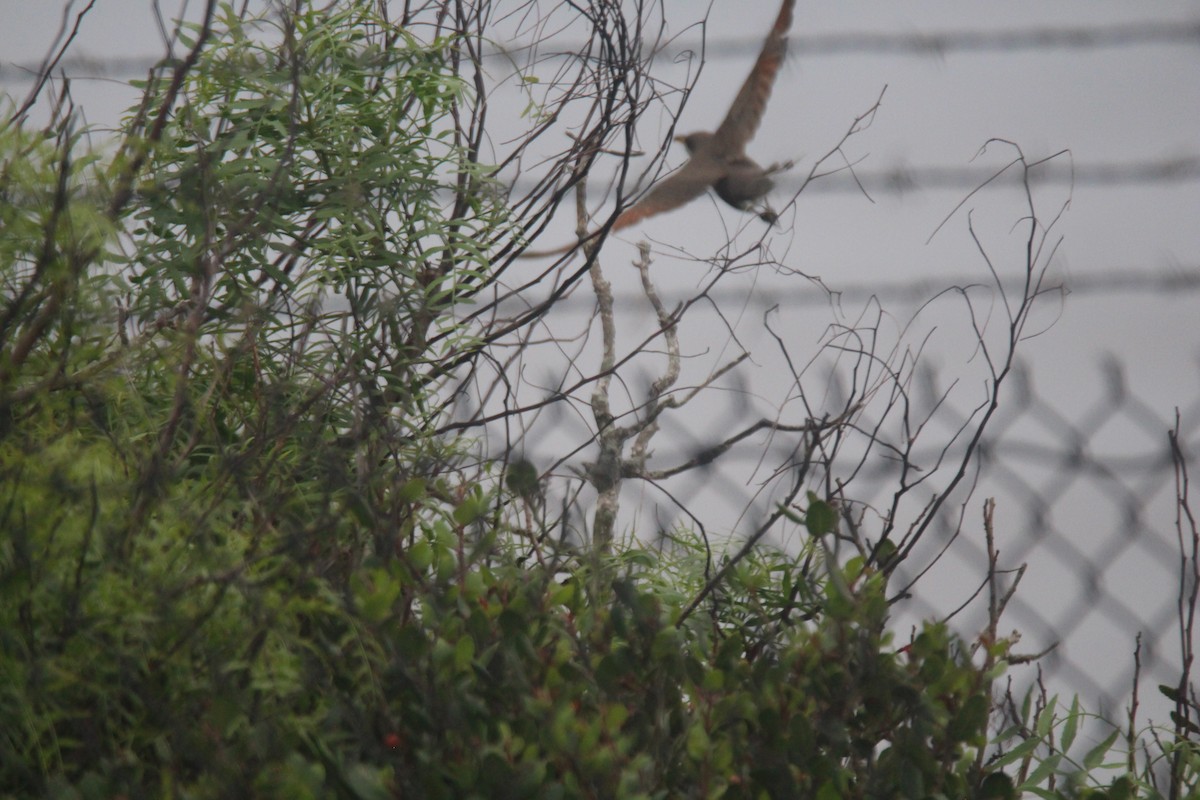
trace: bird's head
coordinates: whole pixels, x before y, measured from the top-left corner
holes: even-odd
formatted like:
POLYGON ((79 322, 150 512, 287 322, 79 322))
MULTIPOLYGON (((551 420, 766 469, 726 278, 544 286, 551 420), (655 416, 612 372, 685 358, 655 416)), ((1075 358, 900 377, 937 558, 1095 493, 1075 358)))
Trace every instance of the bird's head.
POLYGON ((690 134, 676 135, 673 140, 684 144, 690 154, 694 154, 712 139, 713 134, 709 132, 695 132, 690 134))

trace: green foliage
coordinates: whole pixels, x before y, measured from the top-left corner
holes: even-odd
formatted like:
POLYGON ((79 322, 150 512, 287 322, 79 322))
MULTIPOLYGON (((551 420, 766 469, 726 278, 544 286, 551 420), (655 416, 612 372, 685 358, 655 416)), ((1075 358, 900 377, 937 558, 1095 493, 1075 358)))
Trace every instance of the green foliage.
POLYGON ((675 625, 684 595, 666 596, 655 585, 666 571, 698 580, 696 560, 664 564, 650 553, 628 553, 612 564, 554 572, 517 566, 502 550, 484 561, 465 562, 460 555, 466 528, 448 523, 473 502, 469 497, 399 558, 367 558, 342 594, 298 554, 254 554, 254 544, 238 539, 236 517, 227 517, 218 543, 188 535, 180 520, 161 515, 154 536, 140 536, 130 559, 112 560, 86 543, 119 526, 121 488, 126 482, 111 450, 97 446, 84 464, 47 456, 13 488, 8 523, 39 518, 35 487, 69 490, 96 508, 65 515, 91 528, 27 531, 35 540, 22 546, 32 580, 16 586, 17 563, 6 568, 5 718, 16 720, 3 741, 6 784, 92 796, 151 794, 382 797, 701 796, 959 796, 972 782, 969 754, 984 742, 979 676, 942 626, 929 627, 900 653, 883 630, 883 581, 858 574, 859 592, 832 614, 818 601, 815 622, 779 625, 765 642, 766 621, 797 613, 793 595, 768 589, 792 584, 817 597, 811 579, 783 556, 749 562, 726 587, 727 597, 754 598, 675 625))
POLYGON ((1002 768, 1014 774, 1018 790, 1049 800, 1076 798, 1087 800, 1165 800, 1169 797, 1192 798, 1200 787, 1200 744, 1183 730, 1147 730, 1139 738, 1142 742, 1153 739, 1161 743, 1159 752, 1139 768, 1133 768, 1139 754, 1127 752, 1129 734, 1107 721, 1086 712, 1077 697, 1066 707, 1056 697, 1043 698, 1030 691, 1026 696, 1016 719, 995 737, 996 752, 991 762, 992 768, 1002 768), (1171 794, 1171 783, 1184 791, 1180 794, 1171 794), (1090 728, 1090 737, 1080 735, 1085 728, 1090 728), (1161 777, 1173 773, 1175 781, 1161 777))

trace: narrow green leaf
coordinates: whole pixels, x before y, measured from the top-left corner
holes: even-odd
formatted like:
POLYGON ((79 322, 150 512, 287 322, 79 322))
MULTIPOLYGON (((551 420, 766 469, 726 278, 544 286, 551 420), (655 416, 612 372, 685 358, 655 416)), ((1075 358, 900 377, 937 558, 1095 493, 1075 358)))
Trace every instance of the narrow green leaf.
POLYGON ((1053 726, 1055 719, 1055 711, 1057 704, 1056 697, 1051 699, 1039 715, 1035 723, 1035 731, 1039 739, 1045 739, 1048 735, 1053 726))
POLYGON ((1040 744, 1040 740, 1031 738, 1022 742, 991 764, 991 767, 997 769, 1022 759, 1033 752, 1040 744))
POLYGON ((1171 711, 1169 716, 1176 729, 1190 735, 1200 735, 1200 727, 1193 722, 1176 711, 1171 711))
POLYGON ((1108 737, 1090 750, 1083 758, 1083 764, 1086 770, 1091 771, 1101 764, 1109 751, 1120 735, 1120 730, 1114 730, 1108 737))
POLYGON ((1049 755, 1039 763, 1037 767, 1032 771, 1025 782, 1020 788, 1022 791, 1030 790, 1043 784, 1046 780, 1058 767, 1063 757, 1061 752, 1057 752, 1049 755))
POLYGON ((1158 687, 1159 692, 1174 702, 1180 702, 1180 693, 1177 687, 1169 686, 1161 683, 1158 687))
POLYGON ((1060 744, 1061 750, 1065 752, 1069 750, 1075 739, 1079 717, 1081 712, 1078 695, 1073 700, 1072 704, 1061 733, 1060 744))
POLYGON ((989 682, 993 682, 1004 675, 1007 671, 1009 665, 1006 659, 1000 659, 985 674, 985 680, 989 682))

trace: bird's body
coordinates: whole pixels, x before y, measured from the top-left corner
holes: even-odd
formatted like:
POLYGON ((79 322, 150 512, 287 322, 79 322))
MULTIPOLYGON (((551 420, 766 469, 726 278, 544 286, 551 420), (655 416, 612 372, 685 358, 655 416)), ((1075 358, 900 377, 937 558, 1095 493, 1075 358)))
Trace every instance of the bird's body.
MULTIPOLYGON (((710 160, 717 165, 716 177, 711 186, 719 197, 729 205, 740 210, 751 210, 753 206, 770 192, 774 185, 771 176, 776 169, 766 169, 743 153, 722 153, 713 146, 714 135, 706 132, 699 132, 680 137, 692 159, 710 160)), ((769 223, 774 223, 778 217, 771 210, 765 208, 759 211, 759 216, 769 223)))
MULTIPOLYGON (((612 230, 620 230, 647 218, 685 205, 712 188, 723 201, 740 210, 755 210, 768 224, 777 221, 775 213, 760 203, 773 186, 771 175, 789 165, 764 168, 746 155, 745 149, 758 129, 777 74, 786 54, 786 35, 791 25, 795 0, 783 0, 780 10, 751 72, 742 86, 720 126, 713 132, 700 132, 674 137, 688 148, 690 158, 684 165, 658 183, 638 202, 621 213, 612 225, 612 230)), ((529 256, 560 254, 577 245, 573 244, 554 251, 525 254, 529 256)))

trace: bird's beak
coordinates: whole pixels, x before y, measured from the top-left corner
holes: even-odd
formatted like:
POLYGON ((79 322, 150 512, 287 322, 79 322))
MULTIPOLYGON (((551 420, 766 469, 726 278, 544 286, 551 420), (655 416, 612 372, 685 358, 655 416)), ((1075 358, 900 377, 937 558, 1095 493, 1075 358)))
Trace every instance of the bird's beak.
POLYGON ((686 136, 681 134, 676 134, 678 135, 673 136, 673 141, 680 143, 686 143, 686 136))

